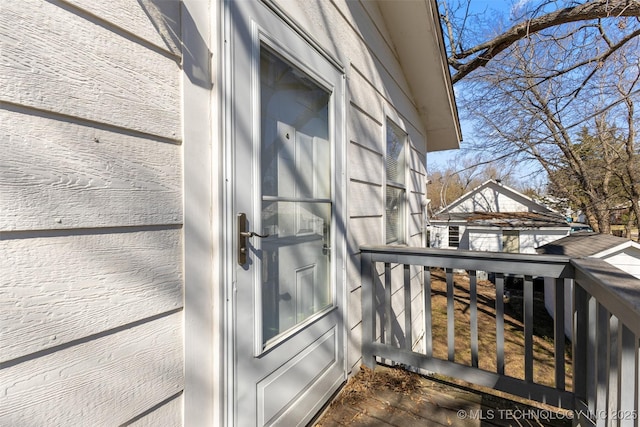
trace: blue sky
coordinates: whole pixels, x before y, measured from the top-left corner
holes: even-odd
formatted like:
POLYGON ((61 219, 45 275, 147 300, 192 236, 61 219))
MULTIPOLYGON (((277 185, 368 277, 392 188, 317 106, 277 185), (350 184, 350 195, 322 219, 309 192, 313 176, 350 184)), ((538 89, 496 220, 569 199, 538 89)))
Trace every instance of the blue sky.
MULTIPOLYGON (((510 13, 535 2, 534 0, 471 0, 469 12, 472 15, 486 13, 491 17, 493 11, 503 14, 507 19, 510 13)), ((445 151, 430 153, 427 156, 427 170, 430 171, 447 164, 452 159, 459 154, 460 150, 447 150, 445 151)), ((465 148, 465 141, 469 141, 474 140, 475 136, 472 124, 468 121, 461 119, 461 124, 463 141, 460 148, 465 148)), ((462 90, 460 85, 453 88, 456 92, 462 90)), ((488 27, 487 32, 492 31, 488 27)))

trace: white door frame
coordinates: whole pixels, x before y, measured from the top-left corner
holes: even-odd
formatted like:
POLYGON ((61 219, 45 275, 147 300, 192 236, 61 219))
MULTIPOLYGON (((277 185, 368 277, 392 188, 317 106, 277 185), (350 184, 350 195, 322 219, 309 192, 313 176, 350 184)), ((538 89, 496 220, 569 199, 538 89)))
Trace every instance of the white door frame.
MULTIPOLYGON (((217 92, 220 96, 220 117, 222 122, 223 164, 222 176, 223 194, 223 215, 221 235, 222 279, 220 295, 222 296, 224 310, 217 314, 218 321, 222 322, 223 338, 224 360, 224 372, 220 374, 219 379, 224 378, 224 386, 218 390, 224 394, 217 400, 223 402, 224 409, 223 424, 233 426, 235 418, 234 386, 235 372, 235 334, 236 328, 234 306, 236 287, 235 227, 236 223, 236 208, 234 204, 234 191, 235 163, 233 142, 234 118, 229 106, 233 105, 232 93, 234 73, 233 68, 231 39, 234 25, 229 8, 228 2, 233 0, 226 0, 223 5, 222 18, 222 34, 224 50, 221 55, 218 79, 219 87, 217 92)), ((346 375, 347 367, 348 317, 347 315, 348 291, 346 284, 346 231, 347 217, 346 194, 346 96, 345 72, 340 62, 321 47, 305 30, 286 15, 283 10, 270 0, 261 0, 265 5, 302 38, 317 52, 342 73, 342 98, 335 101, 338 107, 334 113, 341 124, 336 139, 341 142, 335 145, 334 162, 336 158, 341 163, 335 165, 335 188, 332 222, 335 229, 335 263, 336 291, 340 293, 341 306, 336 307, 342 317, 342 342, 337 344, 342 348, 343 360, 342 370, 346 375)))

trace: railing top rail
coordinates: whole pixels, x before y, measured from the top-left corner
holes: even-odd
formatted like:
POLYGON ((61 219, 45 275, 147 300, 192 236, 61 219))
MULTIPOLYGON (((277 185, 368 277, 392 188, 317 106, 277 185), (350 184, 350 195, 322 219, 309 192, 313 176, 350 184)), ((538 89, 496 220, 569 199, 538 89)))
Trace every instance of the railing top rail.
POLYGON ((478 251, 428 248, 393 245, 386 245, 372 246, 366 245, 360 247, 361 253, 372 255, 372 261, 381 262, 402 263, 407 264, 470 270, 482 270, 492 272, 538 276, 573 278, 573 269, 570 264, 570 258, 566 256, 537 254, 523 254, 496 252, 486 252, 478 251))
POLYGON ((611 313, 626 325, 636 336, 640 336, 640 279, 635 277, 600 259, 592 258, 584 258, 580 259, 572 259, 571 263, 575 266, 575 281, 591 295, 611 313))
POLYGON ((571 258, 563 255, 534 254, 499 252, 481 251, 476 251, 460 249, 448 249, 434 248, 416 247, 404 245, 364 245, 360 247, 361 252, 403 254, 420 254, 436 256, 449 257, 453 256, 460 257, 467 257, 493 259, 502 259, 509 260, 513 259, 524 260, 530 260, 535 262, 568 263, 571 258))

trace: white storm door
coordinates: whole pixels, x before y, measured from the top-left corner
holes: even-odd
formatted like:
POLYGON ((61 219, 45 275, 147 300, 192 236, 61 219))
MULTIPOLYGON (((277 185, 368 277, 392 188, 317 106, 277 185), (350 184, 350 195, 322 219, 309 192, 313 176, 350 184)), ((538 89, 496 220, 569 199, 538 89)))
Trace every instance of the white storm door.
POLYGON ((229 103, 232 118, 233 192, 235 223, 233 318, 234 322, 233 343, 232 407, 234 426, 305 425, 345 379, 343 313, 343 230, 336 226, 341 207, 343 126, 343 77, 339 70, 261 2, 238 1, 228 3, 231 23, 231 73, 233 83, 229 103))

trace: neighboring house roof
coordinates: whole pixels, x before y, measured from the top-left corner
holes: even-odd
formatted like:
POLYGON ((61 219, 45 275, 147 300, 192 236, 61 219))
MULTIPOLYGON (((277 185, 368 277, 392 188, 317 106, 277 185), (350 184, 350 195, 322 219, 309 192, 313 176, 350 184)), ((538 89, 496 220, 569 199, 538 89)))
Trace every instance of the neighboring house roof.
POLYGON ((462 212, 470 213, 473 212, 553 212, 552 210, 516 190, 491 179, 486 181, 477 187, 466 193, 436 213, 436 217, 447 213, 462 212))
POLYGON ((468 192, 434 215, 430 220, 435 223, 445 221, 450 223, 461 222, 471 226, 486 227, 516 228, 569 227, 564 217, 560 214, 535 201, 529 197, 509 187, 505 186, 494 180, 489 180, 468 192))
POLYGON ((639 245, 627 239, 607 234, 603 234, 592 232, 579 232, 560 239, 548 244, 542 246, 536 249, 537 253, 544 254, 563 255, 576 258, 583 257, 598 256, 609 252, 613 249, 624 248, 628 246, 636 246, 640 249, 639 245))
POLYGON ((559 214, 550 212, 472 212, 470 213, 463 213, 441 214, 433 218, 434 221, 464 222, 470 226, 494 227, 509 228, 528 228, 551 227, 569 227, 563 216, 559 214))

